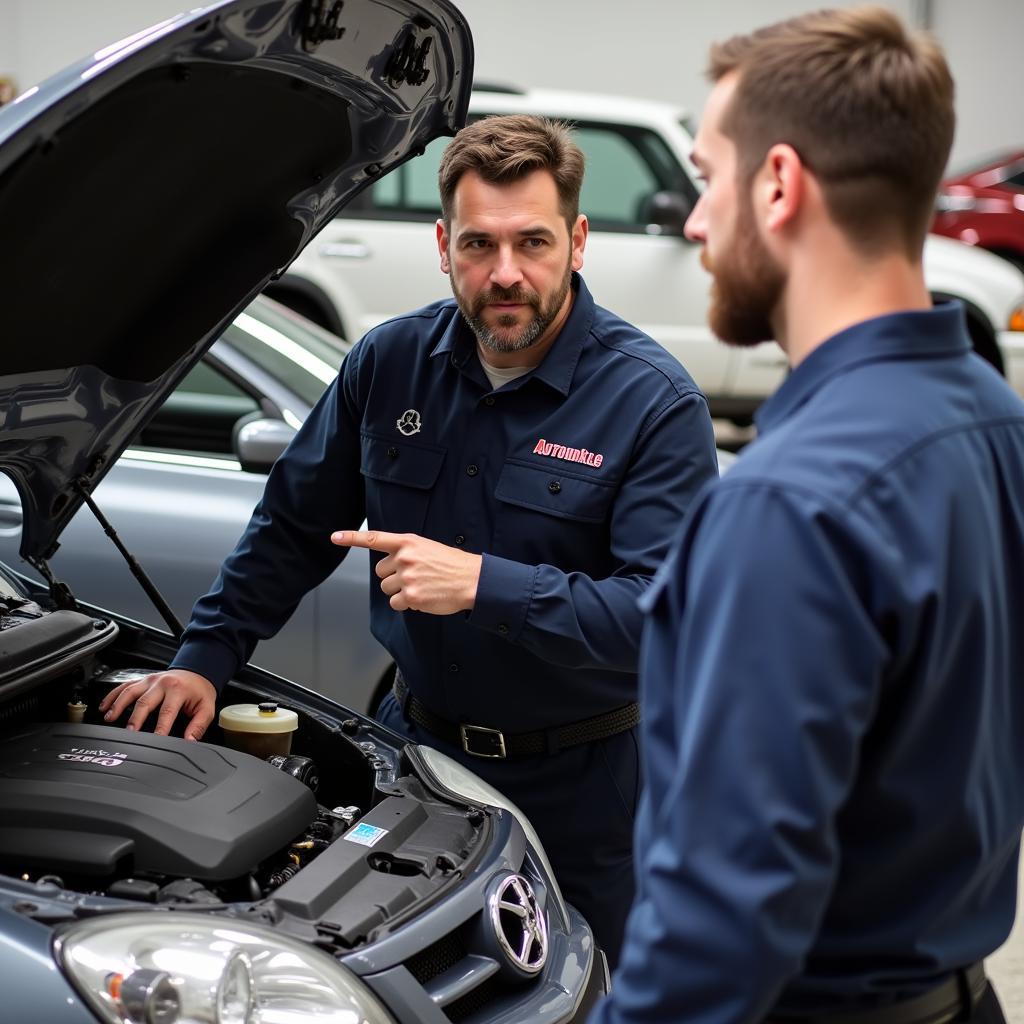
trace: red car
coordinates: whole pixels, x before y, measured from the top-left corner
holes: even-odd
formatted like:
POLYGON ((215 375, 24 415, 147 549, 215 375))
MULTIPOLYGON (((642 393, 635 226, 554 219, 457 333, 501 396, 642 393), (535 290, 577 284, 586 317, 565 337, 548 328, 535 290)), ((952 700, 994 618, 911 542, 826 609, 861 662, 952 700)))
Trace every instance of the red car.
POLYGON ((988 249, 1024 268, 1024 150, 1016 150, 973 166, 944 180, 937 198, 937 213, 931 230, 936 233, 988 249))

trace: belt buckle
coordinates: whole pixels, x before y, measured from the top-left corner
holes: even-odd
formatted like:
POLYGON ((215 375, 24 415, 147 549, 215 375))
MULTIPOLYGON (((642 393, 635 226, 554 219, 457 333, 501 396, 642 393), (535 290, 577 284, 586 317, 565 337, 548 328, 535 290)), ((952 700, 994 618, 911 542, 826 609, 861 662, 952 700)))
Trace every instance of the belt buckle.
POLYGON ((504 736, 500 730, 481 726, 460 724, 459 728, 463 750, 467 753, 477 757, 503 759, 507 756, 504 736), (476 749, 471 745, 475 739, 480 740, 486 749, 476 749))

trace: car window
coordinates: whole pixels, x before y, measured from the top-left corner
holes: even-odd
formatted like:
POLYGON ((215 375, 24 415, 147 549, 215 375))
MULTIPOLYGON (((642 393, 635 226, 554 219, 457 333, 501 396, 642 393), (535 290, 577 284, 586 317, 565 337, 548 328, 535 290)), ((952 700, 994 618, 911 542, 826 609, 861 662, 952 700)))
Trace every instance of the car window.
POLYGON ((232 431, 239 419, 259 410, 257 401, 208 362, 204 361, 196 365, 168 397, 153 418, 142 431, 133 446, 190 454, 197 453, 233 457, 232 431))
POLYGON ((254 307, 238 315, 222 336, 224 341, 241 352, 269 375, 279 381, 310 406, 314 405, 328 385, 336 376, 349 345, 286 310, 261 303, 257 315, 254 307))
POLYGON ((1006 179, 1006 184, 1019 189, 1024 189, 1024 171, 1021 171, 1006 179))
MULTIPOLYGON (((586 158, 586 170, 580 205, 594 229, 644 233, 647 225, 644 209, 646 202, 655 192, 669 190, 681 192, 692 201, 696 200, 695 189, 662 139, 654 131, 630 126, 576 122, 576 139, 586 158)), ((402 165, 378 181, 367 194, 369 199, 347 209, 344 216, 396 219, 432 220, 438 216, 440 208, 437 179, 441 155, 450 139, 442 138, 433 141, 421 156, 402 165)))

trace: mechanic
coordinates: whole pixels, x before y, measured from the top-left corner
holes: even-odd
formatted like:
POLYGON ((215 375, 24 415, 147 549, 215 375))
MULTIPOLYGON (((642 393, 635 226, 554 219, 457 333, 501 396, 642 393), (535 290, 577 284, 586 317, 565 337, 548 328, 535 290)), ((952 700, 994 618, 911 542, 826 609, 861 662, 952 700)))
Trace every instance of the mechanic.
POLYGON ((157 732, 167 733, 180 709, 191 719, 184 735, 197 740, 212 719, 216 694, 250 657, 256 642, 278 631, 304 594, 333 572, 349 546, 369 546, 379 586, 371 588, 372 629, 400 670, 377 716, 413 741, 431 744, 463 762, 521 806, 538 830, 566 897, 584 913, 613 964, 632 895, 632 823, 638 789, 636 675, 642 618, 636 599, 649 585, 692 498, 717 472, 712 427, 704 398, 679 364, 646 335, 595 304, 580 276, 589 224, 577 210, 584 158, 564 126, 532 117, 497 117, 465 127, 448 146, 440 167, 442 218, 436 225, 440 265, 455 295, 371 330, 349 354, 340 373, 269 476, 265 495, 210 593, 198 602, 171 670, 113 690, 101 704, 112 721, 134 702, 129 728, 137 728, 160 706, 157 732))
POLYGON ((719 484, 697 498, 666 564, 641 601, 649 614, 640 665, 645 788, 636 819, 638 887, 612 992, 590 1019, 600 1023, 789 1021, 860 1024, 1004 1020, 980 962, 1007 938, 1014 916, 1019 845, 1024 817, 1024 630, 1024 403, 972 350, 959 305, 932 307, 922 274, 922 246, 954 131, 953 82, 938 46, 880 7, 815 12, 730 40, 711 49, 709 96, 693 153, 707 186, 686 225, 715 278, 711 326, 723 340, 744 345, 775 337, 793 370, 757 417, 759 435, 719 484))

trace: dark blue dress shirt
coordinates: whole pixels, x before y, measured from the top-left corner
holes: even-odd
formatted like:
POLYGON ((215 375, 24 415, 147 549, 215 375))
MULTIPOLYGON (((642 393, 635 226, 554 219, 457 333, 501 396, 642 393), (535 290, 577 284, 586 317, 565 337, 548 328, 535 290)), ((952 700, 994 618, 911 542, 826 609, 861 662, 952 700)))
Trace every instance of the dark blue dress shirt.
POLYGON ((1014 916, 1018 853, 1024 814, 1024 405, 992 368, 971 353, 959 306, 870 319, 835 336, 807 356, 759 413, 760 437, 695 504, 674 552, 643 600, 650 614, 641 660, 645 786, 637 821, 635 853, 638 890, 612 995, 594 1016, 598 1022, 757 1022, 768 1016, 868 1007, 918 993, 994 950, 1007 936, 1014 916))
POLYGON ((494 391, 479 364, 475 339, 452 300, 439 302, 375 328, 359 343, 268 479, 265 495, 210 594, 198 602, 174 665, 199 671, 219 687, 249 658, 256 642, 279 629, 303 595, 334 569, 345 552, 329 543, 332 530, 361 527, 422 535, 484 556, 473 612, 446 616, 394 611, 371 576, 372 632, 395 658, 410 689, 439 716, 516 732, 572 722, 634 701, 642 619, 636 600, 649 584, 697 490, 717 475, 713 434, 705 400, 678 362, 641 332, 595 304, 582 280, 574 274, 575 301, 563 329, 539 366, 494 391))

